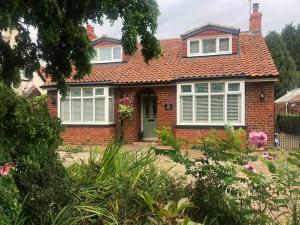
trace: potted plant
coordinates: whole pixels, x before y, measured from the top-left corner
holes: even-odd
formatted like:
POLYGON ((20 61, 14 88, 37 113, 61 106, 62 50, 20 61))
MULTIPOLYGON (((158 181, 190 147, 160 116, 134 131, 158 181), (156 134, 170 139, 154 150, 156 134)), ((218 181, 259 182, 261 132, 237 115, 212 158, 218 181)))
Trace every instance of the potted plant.
POLYGON ((120 139, 123 140, 123 124, 124 120, 131 120, 133 117, 134 109, 132 101, 127 97, 129 96, 125 96, 119 100, 118 109, 119 115, 120 113, 121 122, 120 139))

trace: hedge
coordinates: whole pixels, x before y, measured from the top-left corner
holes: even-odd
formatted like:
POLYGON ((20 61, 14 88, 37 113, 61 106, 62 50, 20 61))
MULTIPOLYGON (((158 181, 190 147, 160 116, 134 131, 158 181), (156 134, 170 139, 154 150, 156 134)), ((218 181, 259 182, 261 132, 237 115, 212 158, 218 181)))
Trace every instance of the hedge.
POLYGON ((289 134, 300 135, 300 115, 292 114, 277 114, 277 126, 280 132, 288 133, 289 134))

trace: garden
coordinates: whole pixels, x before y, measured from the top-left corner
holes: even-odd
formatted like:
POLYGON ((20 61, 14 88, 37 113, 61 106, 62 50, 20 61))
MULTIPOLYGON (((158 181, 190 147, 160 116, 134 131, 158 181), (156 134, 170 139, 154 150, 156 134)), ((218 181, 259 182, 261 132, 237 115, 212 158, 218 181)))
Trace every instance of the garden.
MULTIPOLYGON (((88 161, 80 161, 66 165, 58 153, 61 145, 60 133, 63 129, 59 120, 52 119, 47 110, 45 97, 39 97, 31 102, 12 94, 12 90, 1 83, 0 100, 0 174, 1 193, 0 198, 0 224, 27 225, 27 224, 64 225, 115 224, 140 225, 191 225, 196 224, 217 225, 264 224, 285 224, 296 225, 300 224, 299 176, 300 158, 299 150, 289 152, 275 149, 267 149, 266 143, 267 139, 266 134, 252 131, 247 144, 244 130, 226 127, 225 134, 221 136, 213 131, 208 136, 193 143, 175 138, 170 128, 163 128, 157 132, 163 147, 157 145, 146 149, 137 149, 127 152, 121 142, 112 140, 102 151, 96 147, 89 150, 88 161), (158 159, 163 156, 175 164, 184 167, 184 176, 177 176, 162 166, 158 159), (198 154, 191 156, 184 149, 190 149, 198 154), (264 171, 259 170, 257 162, 264 166, 264 171)), ((70 154, 80 154, 83 148, 68 146, 63 149, 70 154)))

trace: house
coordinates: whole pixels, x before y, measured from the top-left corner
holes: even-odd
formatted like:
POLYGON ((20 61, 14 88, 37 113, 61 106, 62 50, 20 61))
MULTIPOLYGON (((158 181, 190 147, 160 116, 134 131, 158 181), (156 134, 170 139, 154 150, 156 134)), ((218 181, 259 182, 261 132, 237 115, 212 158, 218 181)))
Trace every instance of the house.
MULTIPOLYGON (((20 83, 18 87, 13 89, 17 94, 29 99, 31 99, 42 94, 46 94, 47 93, 45 89, 41 88, 44 84, 46 80, 41 71, 33 72, 32 76, 33 77, 29 79, 29 78, 25 76, 25 72, 23 71, 24 70, 20 71, 20 83)), ((16 43, 15 38, 18 35, 17 30, 9 30, 3 32, 3 37, 2 35, 3 40, 4 40, 10 44, 10 46, 14 47, 16 43)))
POLYGON ((145 64, 142 57, 140 46, 137 52, 132 56, 123 55, 121 40, 106 36, 96 37, 91 26, 86 27, 90 38, 94 36, 92 43, 97 53, 92 62, 93 66, 92 73, 80 80, 68 79, 70 93, 66 99, 62 99, 56 89, 55 83, 48 81, 44 87, 48 93, 48 104, 49 110, 52 115, 61 119, 66 128, 62 136, 65 143, 74 144, 100 144, 106 142, 120 131, 120 116, 118 112, 118 101, 126 95, 134 106, 133 119, 124 121, 124 139, 126 143, 155 139, 155 129, 165 127, 171 127, 177 137, 192 140, 208 133, 213 128, 222 133, 226 124, 244 128, 249 132, 253 130, 266 132, 269 138, 269 144, 273 144, 274 136, 274 85, 278 74, 261 32, 261 16, 258 4, 254 4, 250 20, 250 29, 246 32, 242 32, 237 28, 209 23, 182 34, 179 38, 160 40, 163 54, 160 59, 150 61, 149 65, 145 64))
POLYGON ((279 98, 275 101, 276 108, 276 112, 279 113, 285 113, 296 114, 300 114, 300 88, 296 88, 287 92, 288 93, 279 98))

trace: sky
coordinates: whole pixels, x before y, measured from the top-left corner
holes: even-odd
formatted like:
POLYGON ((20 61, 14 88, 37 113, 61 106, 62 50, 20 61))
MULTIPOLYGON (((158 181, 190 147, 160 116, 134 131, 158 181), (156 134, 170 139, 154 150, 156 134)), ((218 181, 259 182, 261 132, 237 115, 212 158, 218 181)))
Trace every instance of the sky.
MULTIPOLYGON (((242 31, 248 30, 249 22, 249 0, 157 0, 161 14, 158 19, 158 28, 156 36, 160 39, 180 37, 178 36, 183 33, 196 27, 198 27, 209 22, 241 28, 242 31)), ((260 3, 260 10, 263 14, 262 23, 262 30, 264 35, 273 30, 280 32, 284 25, 292 22, 296 24, 300 22, 300 0, 252 0, 252 3, 260 3)), ((117 38, 121 38, 121 28, 122 22, 119 20, 112 26, 107 22, 102 26, 94 24, 96 34, 99 35, 106 34, 117 38)))

